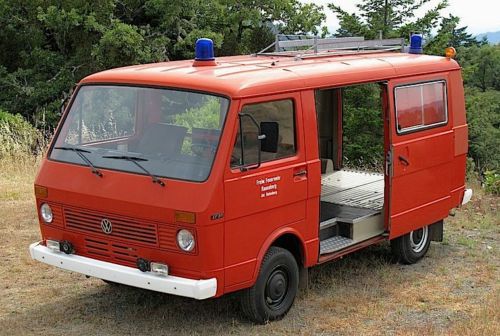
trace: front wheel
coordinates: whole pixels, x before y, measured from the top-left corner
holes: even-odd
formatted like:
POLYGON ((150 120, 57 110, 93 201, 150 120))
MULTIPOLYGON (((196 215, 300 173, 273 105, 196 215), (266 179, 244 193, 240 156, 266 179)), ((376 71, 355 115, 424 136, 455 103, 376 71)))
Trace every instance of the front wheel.
POLYGON ((261 268, 256 282, 253 287, 245 290, 241 296, 242 309, 245 315, 251 320, 257 323, 264 324, 270 321, 279 319, 286 315, 293 304, 295 298, 298 290, 299 278, 299 272, 297 263, 294 257, 288 250, 273 246, 267 252, 262 262, 261 268))
POLYGON ((391 249, 393 254, 397 257, 400 262, 407 264, 411 264, 415 263, 421 259, 427 252, 429 248, 430 244, 429 228, 430 227, 426 226, 419 229, 412 231, 405 235, 392 240, 391 243, 391 249))

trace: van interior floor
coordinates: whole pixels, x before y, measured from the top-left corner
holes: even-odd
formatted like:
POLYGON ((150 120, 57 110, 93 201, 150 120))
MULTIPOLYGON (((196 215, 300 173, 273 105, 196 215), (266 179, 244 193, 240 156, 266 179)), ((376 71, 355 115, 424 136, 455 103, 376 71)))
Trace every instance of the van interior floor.
POLYGON ((324 174, 322 178, 320 212, 320 254, 328 254, 384 233, 384 227, 382 210, 384 203, 384 174, 342 170, 324 174))

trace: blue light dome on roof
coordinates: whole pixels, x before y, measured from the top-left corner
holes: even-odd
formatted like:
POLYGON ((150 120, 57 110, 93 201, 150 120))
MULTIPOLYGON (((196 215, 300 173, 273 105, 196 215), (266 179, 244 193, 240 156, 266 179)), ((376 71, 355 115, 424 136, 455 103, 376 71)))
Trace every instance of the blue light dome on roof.
POLYGON ((422 54, 423 52, 422 44, 423 42, 423 35, 421 34, 412 34, 410 38, 410 46, 409 53, 412 54, 422 54))
POLYGON ((196 41, 195 48, 195 60, 198 61, 212 61, 215 59, 214 56, 214 51, 213 42, 211 39, 207 38, 201 38, 196 41))

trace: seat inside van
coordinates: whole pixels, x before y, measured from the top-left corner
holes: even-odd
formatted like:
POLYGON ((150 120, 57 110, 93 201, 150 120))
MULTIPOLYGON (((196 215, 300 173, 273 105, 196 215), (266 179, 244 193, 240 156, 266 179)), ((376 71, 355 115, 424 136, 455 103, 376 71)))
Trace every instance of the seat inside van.
POLYGON ((144 131, 143 135, 138 142, 136 149, 137 152, 147 155, 170 156, 179 154, 187 132, 187 128, 185 127, 163 123, 155 123, 148 126, 144 131))

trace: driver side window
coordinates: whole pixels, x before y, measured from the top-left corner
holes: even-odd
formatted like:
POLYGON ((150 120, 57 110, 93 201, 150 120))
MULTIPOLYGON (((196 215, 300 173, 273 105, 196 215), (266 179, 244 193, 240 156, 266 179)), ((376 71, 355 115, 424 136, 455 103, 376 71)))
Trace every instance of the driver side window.
MULTIPOLYGON (((262 125, 262 123, 272 122, 278 124, 278 142, 276 153, 261 151, 261 162, 266 162, 292 156, 296 153, 295 117, 294 105, 292 99, 287 99, 268 102, 245 105, 241 111, 241 114, 247 114, 254 118, 258 125, 262 125)), ((259 134, 258 129, 253 123, 250 118, 240 118, 240 123, 231 158, 231 168, 257 164, 259 153, 261 149, 261 142, 258 138, 259 134)))

